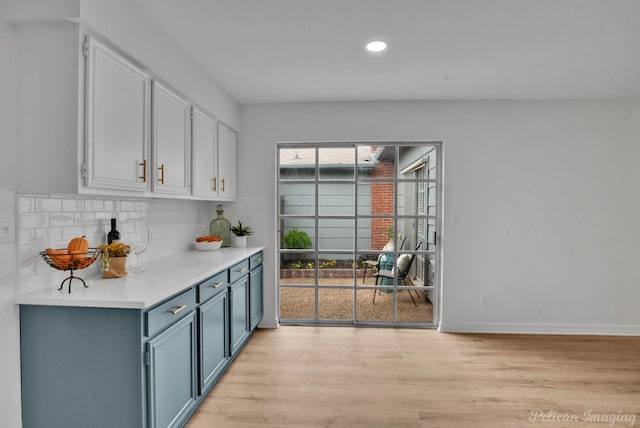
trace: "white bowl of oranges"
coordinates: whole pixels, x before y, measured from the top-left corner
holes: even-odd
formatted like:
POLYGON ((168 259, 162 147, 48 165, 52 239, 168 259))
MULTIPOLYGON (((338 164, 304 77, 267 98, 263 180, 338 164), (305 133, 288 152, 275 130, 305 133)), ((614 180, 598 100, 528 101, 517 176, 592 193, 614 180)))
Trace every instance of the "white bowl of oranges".
POLYGON ((210 251, 219 249, 222 245, 222 238, 216 235, 207 235, 205 236, 201 236, 196 238, 194 242, 196 249, 203 251, 210 251))

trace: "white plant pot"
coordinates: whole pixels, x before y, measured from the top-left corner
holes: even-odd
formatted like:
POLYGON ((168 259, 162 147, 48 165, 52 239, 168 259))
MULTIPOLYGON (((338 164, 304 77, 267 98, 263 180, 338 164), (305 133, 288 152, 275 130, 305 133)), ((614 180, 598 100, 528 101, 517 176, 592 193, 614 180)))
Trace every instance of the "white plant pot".
POLYGON ((235 247, 242 248, 247 246, 247 236, 240 236, 232 235, 232 246, 235 247))

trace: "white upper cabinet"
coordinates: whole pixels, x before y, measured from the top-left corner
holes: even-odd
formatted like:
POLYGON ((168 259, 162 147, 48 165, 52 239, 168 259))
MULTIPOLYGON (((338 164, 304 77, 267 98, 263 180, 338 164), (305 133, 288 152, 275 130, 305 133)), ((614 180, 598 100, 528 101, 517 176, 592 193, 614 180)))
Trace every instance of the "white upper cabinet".
POLYGON ((190 152, 190 104, 172 91, 155 80, 153 86, 153 113, 152 126, 153 170, 153 183, 152 190, 156 193, 164 193, 178 195, 190 195, 190 165, 191 161, 190 152))
POLYGON ((192 108, 192 102, 171 82, 157 81, 152 72, 102 39, 90 34, 75 23, 66 22, 55 25, 45 22, 36 22, 16 23, 16 49, 23 54, 15 65, 18 78, 17 129, 19 142, 16 155, 23 168, 18 168, 16 175, 16 188, 19 193, 108 195, 134 197, 156 197, 182 199, 232 200, 236 198, 235 132, 225 126, 219 126, 214 116, 200 109, 192 108))
POLYGON ((237 195, 236 163, 236 153, 237 137, 235 131, 227 127, 223 124, 219 122, 218 127, 218 175, 220 184, 218 192, 218 199, 223 200, 235 200, 237 195))
POLYGON ((217 198, 219 185, 217 175, 217 167, 216 160, 218 144, 217 137, 217 122, 199 109, 193 107, 192 124, 192 195, 200 198, 213 199, 217 198))
POLYGON ((210 200, 235 200, 237 195, 236 164, 236 149, 237 139, 235 131, 212 118, 202 111, 194 107, 192 117, 192 196, 210 200))
POLYGON ((150 77, 147 73, 108 47, 91 37, 87 37, 86 133, 87 187, 135 191, 151 191, 149 170, 150 140, 149 135, 150 77))

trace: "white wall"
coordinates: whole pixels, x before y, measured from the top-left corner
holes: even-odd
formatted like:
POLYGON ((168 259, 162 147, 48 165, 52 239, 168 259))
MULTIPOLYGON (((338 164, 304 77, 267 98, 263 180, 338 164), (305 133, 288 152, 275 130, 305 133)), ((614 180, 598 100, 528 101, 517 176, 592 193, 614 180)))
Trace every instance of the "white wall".
POLYGON ((266 317, 264 324, 275 323, 275 244, 275 142, 282 141, 440 140, 444 142, 444 197, 442 330, 454 331, 495 331, 640 334, 640 273, 636 266, 640 235, 640 193, 636 190, 640 175, 636 162, 640 158, 638 102, 627 100, 598 101, 382 102, 253 105, 241 107, 239 156, 244 174, 239 174, 239 208, 252 207, 251 222, 257 225, 257 237, 265 246, 266 317), (489 296, 489 308, 480 307, 481 296, 489 296))
MULTIPOLYGON (((16 266, 16 251, 15 242, 0 244, 0 344, 0 413, 3 425, 10 427, 20 427, 20 408, 19 338, 18 310, 9 301, 15 293, 13 278, 16 266)), ((12 29, 4 22, 3 15, 4 2, 0 0, 0 72, 0 148, 3 152, 0 156, 0 217, 12 219, 15 223, 15 203, 17 142, 16 111, 17 97, 16 54, 13 41, 14 37, 12 29)))

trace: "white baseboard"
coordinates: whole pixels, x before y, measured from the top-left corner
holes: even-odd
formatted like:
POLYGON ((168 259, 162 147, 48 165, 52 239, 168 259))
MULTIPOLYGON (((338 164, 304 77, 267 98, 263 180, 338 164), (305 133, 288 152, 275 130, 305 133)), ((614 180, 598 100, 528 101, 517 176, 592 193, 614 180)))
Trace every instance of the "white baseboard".
POLYGON ((501 323, 453 323, 441 322, 438 327, 438 331, 449 333, 479 333, 502 334, 552 334, 575 335, 600 335, 623 336, 640 336, 640 326, 634 325, 602 325, 580 324, 562 324, 528 323, 513 324, 501 323))
POLYGON ((258 325, 258 328, 278 328, 279 326, 277 320, 267 320, 263 319, 258 325))

